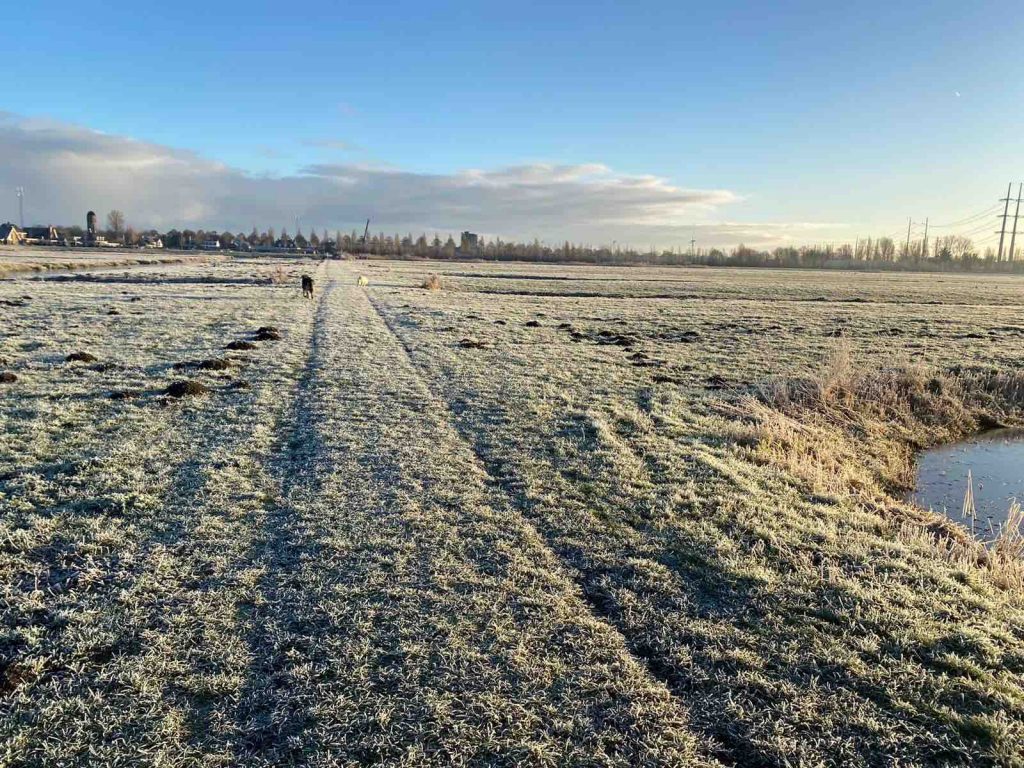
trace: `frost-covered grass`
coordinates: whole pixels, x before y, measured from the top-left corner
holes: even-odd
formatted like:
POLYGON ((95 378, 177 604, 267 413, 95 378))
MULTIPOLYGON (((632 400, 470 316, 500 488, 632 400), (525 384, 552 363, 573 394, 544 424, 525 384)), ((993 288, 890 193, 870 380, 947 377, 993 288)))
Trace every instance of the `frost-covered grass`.
MULTIPOLYGON (((873 439, 897 446, 956 428, 910 412, 899 436, 837 421, 835 401, 771 400, 785 382, 814 380, 840 335, 859 367, 1019 368, 1024 300, 1013 278, 712 270, 607 269, 504 264, 249 261, 0 282, 0 370, 17 374, 0 395, 0 764, 321 765, 872 765, 1019 764, 1024 758, 1024 617, 1020 595, 962 546, 954 552, 925 515, 894 499, 873 439), (851 468, 838 472, 777 424, 804 418, 851 468), (223 349, 263 325, 277 326, 284 338, 236 351, 223 349), (176 401, 161 392, 183 378, 205 382, 210 393, 176 401), (231 361, 226 371, 172 366, 214 358, 231 361), (316 279, 315 301, 300 299, 298 274, 316 279), (64 362, 76 350, 96 355, 96 363, 64 362), (420 287, 436 273, 444 290, 420 287)), ((1014 419, 1017 407, 1005 387, 976 408, 1014 419)))
POLYGON ((220 260, 225 257, 214 254, 187 253, 152 250, 84 249, 69 249, 57 247, 34 247, 14 246, 0 248, 0 277, 22 273, 111 268, 121 266, 165 265, 174 264, 197 264, 220 260))

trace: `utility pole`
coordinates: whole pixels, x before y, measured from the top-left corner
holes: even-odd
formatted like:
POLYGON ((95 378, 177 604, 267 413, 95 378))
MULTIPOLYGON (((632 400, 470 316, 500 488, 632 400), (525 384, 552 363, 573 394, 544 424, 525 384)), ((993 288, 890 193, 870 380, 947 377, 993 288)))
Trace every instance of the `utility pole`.
POLYGON ((23 208, 24 188, 19 185, 16 190, 19 206, 19 227, 24 231, 24 217, 23 208))
POLYGON ((1004 240, 1006 229, 1006 222, 1008 214, 1008 207, 1010 199, 1010 195, 1012 188, 1012 181, 1008 185, 1007 197, 1000 201, 1005 201, 1004 212, 1002 218, 1002 226, 999 233, 1000 237, 997 261, 1002 261, 1003 253, 1004 240))
POLYGON ((929 219, 927 216, 926 218, 924 234, 924 240, 922 254, 922 258, 927 258, 928 252, 928 229, 929 219))
POLYGON ((1015 241, 1017 225, 1017 221, 1020 214, 1021 193, 1023 185, 1019 184, 1017 200, 1012 233, 1008 260, 1012 262, 1014 261, 1015 249, 1015 241))
POLYGON ((905 258, 909 259, 910 255, 910 241, 911 233, 912 219, 908 217, 908 228, 906 241, 905 252, 905 258))

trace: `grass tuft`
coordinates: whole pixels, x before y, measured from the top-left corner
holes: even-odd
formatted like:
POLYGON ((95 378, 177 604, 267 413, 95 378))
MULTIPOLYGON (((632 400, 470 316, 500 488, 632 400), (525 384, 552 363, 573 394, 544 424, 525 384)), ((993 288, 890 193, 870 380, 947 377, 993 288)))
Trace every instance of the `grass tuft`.
POLYGON ((437 291, 442 290, 443 284, 441 276, 435 273, 430 275, 426 278, 425 278, 421 284, 421 288, 433 291, 437 291))

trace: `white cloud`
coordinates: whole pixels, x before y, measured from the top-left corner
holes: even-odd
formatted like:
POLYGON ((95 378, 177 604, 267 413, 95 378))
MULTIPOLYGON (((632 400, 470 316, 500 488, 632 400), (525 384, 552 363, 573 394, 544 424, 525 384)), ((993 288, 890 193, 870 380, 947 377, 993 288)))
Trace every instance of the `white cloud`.
MULTIPOLYGON (((689 243, 693 221, 703 221, 698 233, 702 245, 743 241, 751 244, 781 242, 808 235, 806 224, 708 224, 720 209, 741 200, 733 191, 680 188, 656 176, 621 174, 601 164, 560 165, 536 164, 432 174, 353 164, 315 164, 287 176, 261 176, 219 163, 191 152, 47 120, 30 119, 0 112, 0 189, 26 188, 26 223, 83 223, 86 210, 123 209, 130 224, 140 228, 199 227, 247 231, 251 226, 290 226, 298 216, 306 228, 351 228, 370 216, 373 228, 391 232, 456 232, 463 229, 500 234, 504 238, 562 240, 670 245, 689 243)), ((17 211, 0 204, 0 219, 17 211)))

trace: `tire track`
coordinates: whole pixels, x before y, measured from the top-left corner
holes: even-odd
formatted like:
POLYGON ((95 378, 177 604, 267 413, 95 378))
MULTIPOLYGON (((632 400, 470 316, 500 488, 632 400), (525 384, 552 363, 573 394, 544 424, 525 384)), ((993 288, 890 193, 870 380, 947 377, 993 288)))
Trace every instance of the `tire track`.
MULTIPOLYGON (((319 542, 300 526, 295 509, 297 495, 316 494, 320 478, 315 462, 322 449, 314 420, 317 380, 322 368, 330 297, 337 285, 332 277, 319 293, 306 362, 290 396, 291 405, 276 429, 278 436, 268 467, 275 484, 274 497, 262 520, 263 532, 249 560, 263 574, 258 585, 260 604, 241 607, 252 629, 247 640, 252 660, 234 718, 239 739, 234 755, 241 763, 264 757, 272 762, 294 758, 293 750, 287 747, 308 724, 308 715, 289 693, 285 671, 290 663, 287 656, 294 647, 287 639, 297 629, 302 630, 302 620, 293 610, 299 597, 294 580, 303 558, 317 556, 319 542)), ((317 276, 329 272, 324 262, 317 268, 317 276)))
MULTIPOLYGON (((688 703, 677 694, 678 674, 660 661, 650 648, 642 647, 625 635, 613 620, 611 606, 612 598, 595 577, 574 564, 584 554, 565 551, 521 512, 525 499, 493 471, 492 464, 475 443, 458 425, 458 420, 447 400, 435 391, 424 375, 409 345, 395 327, 368 290, 365 295, 376 316, 402 350, 404 356, 425 391, 444 413, 444 419, 472 457, 490 492, 500 500, 499 505, 513 513, 518 524, 529 532, 529 537, 542 547, 549 558, 552 571, 557 572, 590 615, 593 621, 601 625, 606 632, 615 637, 623 652, 629 656, 638 668, 643 669, 650 683, 665 691, 682 711, 688 712, 688 703)), ((706 755, 714 754, 720 759, 724 756, 721 749, 712 744, 704 743, 703 750, 706 755)))

